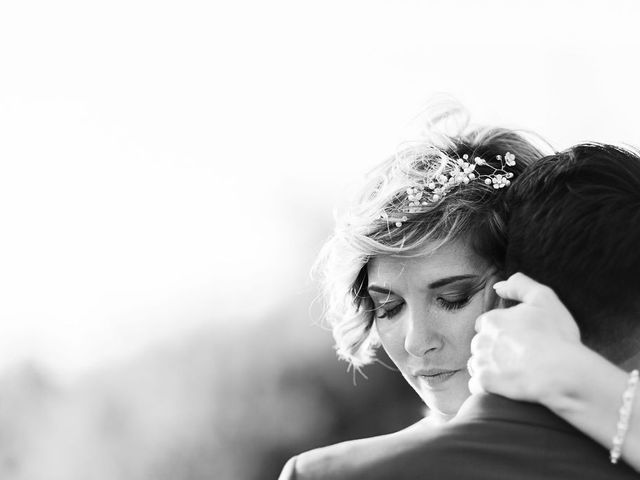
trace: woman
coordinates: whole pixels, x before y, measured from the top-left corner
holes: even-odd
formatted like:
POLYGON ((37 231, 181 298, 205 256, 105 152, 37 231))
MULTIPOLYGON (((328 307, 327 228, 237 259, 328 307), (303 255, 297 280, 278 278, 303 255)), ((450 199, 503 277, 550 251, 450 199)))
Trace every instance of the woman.
MULTIPOLYGON (((512 180, 530 163, 542 156, 543 152, 519 133, 502 128, 469 128, 463 111, 458 108, 447 111, 432 122, 426 141, 405 148, 373 172, 348 213, 338 223, 335 234, 325 247, 321 262, 328 301, 328 315, 339 356, 358 368, 372 362, 380 344, 429 409, 428 417, 400 434, 410 437, 451 419, 469 395, 467 363, 476 317, 494 307, 495 295, 492 286, 500 277, 505 245, 502 196, 512 180), (452 134, 438 133, 444 124, 450 125, 460 118, 464 119, 452 134)), ((358 455, 375 455, 376 440, 368 439, 306 453, 289 461, 280 478, 340 476, 340 469, 358 462, 358 455)))

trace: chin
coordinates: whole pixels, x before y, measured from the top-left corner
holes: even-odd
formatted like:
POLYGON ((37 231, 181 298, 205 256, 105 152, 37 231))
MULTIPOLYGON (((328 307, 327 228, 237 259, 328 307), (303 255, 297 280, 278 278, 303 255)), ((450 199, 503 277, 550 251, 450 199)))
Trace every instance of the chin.
POLYGON ((440 392, 440 395, 435 396, 426 394, 421 396, 422 400, 430 410, 444 416, 451 417, 456 415, 462 405, 470 395, 470 393, 466 387, 463 389, 457 389, 454 391, 440 392))

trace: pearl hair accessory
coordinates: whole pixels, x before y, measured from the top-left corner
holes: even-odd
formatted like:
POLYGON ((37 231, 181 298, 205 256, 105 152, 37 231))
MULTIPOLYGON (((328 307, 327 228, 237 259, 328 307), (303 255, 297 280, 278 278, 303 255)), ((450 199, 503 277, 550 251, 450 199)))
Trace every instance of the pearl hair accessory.
MULTIPOLYGON (((506 167, 515 165, 515 154, 507 152, 504 156, 498 154, 496 158, 500 163, 500 168, 495 168, 477 155, 471 162, 468 153, 452 163, 446 173, 441 172, 431 176, 419 184, 406 189, 406 199, 402 200, 400 211, 411 214, 418 213, 425 207, 436 203, 446 196, 455 187, 476 180, 480 180, 498 190, 510 185, 514 173, 506 171, 506 167), (476 167, 481 166, 494 170, 490 174, 477 175, 476 167)), ((394 221, 396 227, 400 227, 409 218, 405 215, 394 221)), ((389 219, 388 214, 382 213, 381 218, 389 219)))

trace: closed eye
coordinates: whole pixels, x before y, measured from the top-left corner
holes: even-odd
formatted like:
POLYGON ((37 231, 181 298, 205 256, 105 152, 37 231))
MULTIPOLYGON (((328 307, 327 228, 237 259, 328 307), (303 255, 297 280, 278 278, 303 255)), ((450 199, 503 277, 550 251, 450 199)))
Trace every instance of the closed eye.
POLYGON ((484 280, 466 292, 458 292, 458 295, 453 294, 449 296, 439 296, 436 301, 441 308, 448 311, 453 311, 461 309, 468 305, 472 298, 485 287, 486 281, 484 280))
POLYGON ((467 296, 462 298, 453 300, 448 300, 442 297, 438 297, 437 302, 439 306, 445 310, 451 311, 456 310, 462 309, 468 304, 472 297, 471 296, 467 296))
POLYGON ((393 317, 398 314, 403 307, 404 303, 399 303, 397 304, 384 304, 380 306, 375 308, 375 317, 378 319, 389 319, 393 317))

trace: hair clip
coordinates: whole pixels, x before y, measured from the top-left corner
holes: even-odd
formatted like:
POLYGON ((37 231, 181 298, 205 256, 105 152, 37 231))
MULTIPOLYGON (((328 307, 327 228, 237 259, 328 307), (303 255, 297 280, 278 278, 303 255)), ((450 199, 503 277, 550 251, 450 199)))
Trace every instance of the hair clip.
MULTIPOLYGON (((430 176, 427 180, 406 189, 406 198, 401 200, 400 211, 411 214, 420 212, 422 208, 438 202, 444 198, 453 188, 479 179, 495 189, 501 189, 510 185, 514 173, 506 171, 506 167, 515 166, 515 154, 507 152, 504 156, 498 154, 496 158, 500 163, 500 167, 496 168, 477 155, 471 162, 467 153, 460 158, 454 160, 448 172, 430 176), (477 175, 476 166, 484 166, 493 170, 490 174, 477 175)), ((401 227, 408 217, 404 215, 394 222, 396 227, 401 227)), ((380 217, 388 219, 388 215, 384 214, 380 217)))

